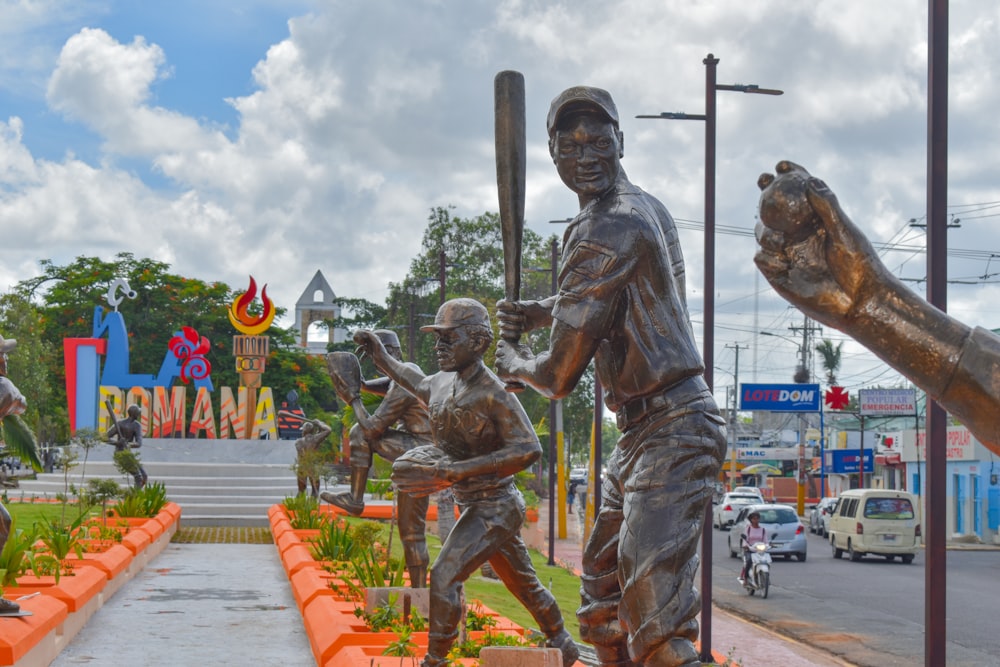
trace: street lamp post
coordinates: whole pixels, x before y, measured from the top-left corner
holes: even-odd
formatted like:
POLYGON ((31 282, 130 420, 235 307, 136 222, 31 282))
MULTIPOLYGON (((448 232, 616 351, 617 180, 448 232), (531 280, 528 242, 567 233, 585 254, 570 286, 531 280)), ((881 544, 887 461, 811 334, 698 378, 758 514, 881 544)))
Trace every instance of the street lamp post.
MULTIPOLYGON (((640 115, 636 118, 649 118, 695 120, 705 120, 705 134, 704 271, 703 343, 704 376, 710 392, 714 389, 713 374, 714 359, 715 223, 716 137, 716 93, 721 90, 751 94, 782 95, 783 91, 775 89, 765 89, 755 85, 733 84, 717 84, 716 69, 719 59, 710 53, 703 61, 706 67, 705 113, 701 115, 692 115, 680 113, 663 113, 656 115, 640 115)), ((702 567, 702 589, 705 593, 702 598, 702 614, 701 659, 707 662, 711 662, 711 567, 702 567)), ((702 555, 706 562, 711 562, 712 552, 712 507, 708 505, 705 511, 702 542, 702 555)))

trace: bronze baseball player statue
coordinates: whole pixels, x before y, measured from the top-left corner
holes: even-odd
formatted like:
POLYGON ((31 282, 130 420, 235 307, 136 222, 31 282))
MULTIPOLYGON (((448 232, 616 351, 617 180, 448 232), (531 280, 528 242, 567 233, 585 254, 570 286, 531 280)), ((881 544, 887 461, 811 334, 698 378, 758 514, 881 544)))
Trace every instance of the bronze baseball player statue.
POLYGON ((592 360, 623 435, 610 458, 602 488, 603 503, 583 555, 581 637, 593 644, 602 665, 701 666, 696 648, 700 596, 694 585, 702 523, 726 449, 724 422, 703 377, 703 366, 687 314, 683 258, 674 221, 662 203, 630 182, 619 162, 624 152, 618 112, 608 91, 581 85, 564 91, 552 102, 547 119, 550 152, 562 181, 578 196, 580 210, 565 232, 557 294, 543 301, 500 301, 497 309, 503 335, 496 352, 498 374, 504 379, 520 380, 549 397, 562 398, 573 389, 592 360), (539 327, 550 327, 550 348, 538 354, 507 340, 539 327))
POLYGON ((400 456, 393 465, 393 480, 401 490, 421 497, 450 486, 462 511, 431 570, 430 581, 429 648, 422 667, 438 667, 447 663, 447 653, 456 640, 462 615, 461 594, 463 582, 488 561, 506 586, 529 611, 547 638, 546 644, 560 649, 565 667, 575 662, 580 653, 566 629, 556 600, 539 581, 519 532, 525 516, 525 502, 514 484, 513 475, 531 465, 541 455, 541 447, 521 404, 486 366, 481 358, 493 341, 487 309, 473 299, 455 299, 442 304, 433 324, 420 329, 435 333, 435 352, 441 371, 429 376, 389 355, 378 336, 368 331, 357 332, 355 339, 385 373, 429 409, 435 446, 418 447, 400 456))
POLYGON ((303 494, 308 490, 313 498, 319 497, 320 478, 316 471, 310 468, 308 461, 310 454, 318 451, 321 444, 329 435, 333 431, 329 425, 318 419, 306 419, 303 424, 301 430, 301 436, 296 440, 295 444, 297 463, 297 489, 299 494, 303 494))
MULTIPOLYGON (((127 409, 127 415, 125 419, 117 420, 108 430, 105 435, 110 444, 114 445, 116 452, 141 448, 143 439, 142 426, 140 421, 141 411, 140 405, 132 404, 127 409)), ((148 480, 148 476, 141 464, 137 462, 137 466, 132 473, 136 488, 143 488, 148 480)))
MULTIPOLYGON (((7 353, 15 349, 18 341, 0 336, 0 426, 0 432, 9 438, 13 435, 11 431, 15 429, 20 432, 20 437, 30 439, 30 433, 19 421, 18 415, 23 414, 27 408, 27 401, 18 389, 7 377, 7 353)), ((2 550, 8 539, 12 528, 12 518, 5 506, 0 501, 0 550, 2 550)), ((0 617, 5 616, 27 615, 31 612, 22 611, 16 602, 0 597, 0 617)), ((25 442, 17 446, 9 439, 7 444, 12 450, 16 449, 18 454, 24 457, 37 459, 37 451, 22 451, 25 447, 34 450, 34 441, 25 442)))
MULTIPOLYGON (((357 422, 349 432, 351 470, 349 491, 336 494, 324 491, 320 498, 358 517, 365 508, 364 495, 373 453, 392 461, 415 447, 432 444, 429 416, 425 407, 411 394, 394 382, 388 384, 378 381, 354 381, 348 390, 338 359, 350 364, 350 373, 361 377, 356 357, 347 353, 332 353, 328 358, 328 366, 342 400, 353 407, 357 422), (383 401, 370 416, 359 398, 361 389, 384 395, 383 401)), ((418 497, 401 490, 397 496, 399 530, 411 585, 415 588, 425 588, 430 555, 426 545, 426 517, 429 505, 428 496, 418 497)), ((392 330, 375 330, 374 334, 392 358, 402 363, 402 353, 397 335, 392 330)), ((405 364, 418 371, 415 364, 405 364)))

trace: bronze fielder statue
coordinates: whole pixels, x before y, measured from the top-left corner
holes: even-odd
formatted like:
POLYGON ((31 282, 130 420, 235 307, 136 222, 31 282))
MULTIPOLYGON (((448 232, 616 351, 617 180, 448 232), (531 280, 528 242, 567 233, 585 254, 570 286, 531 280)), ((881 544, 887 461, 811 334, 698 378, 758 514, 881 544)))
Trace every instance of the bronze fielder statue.
MULTIPOLYGON (((351 470, 350 477, 350 491, 337 494, 326 492, 320 495, 321 499, 343 509, 352 515, 360 516, 364 509, 364 495, 373 454, 377 454, 389 461, 395 461, 402 454, 416 447, 433 444, 429 416, 425 407, 411 394, 394 382, 384 383, 383 379, 372 381, 361 381, 357 389, 349 390, 340 398, 353 407, 357 421, 349 433, 351 470), (360 389, 385 396, 373 414, 369 416, 360 399, 360 389), (402 428, 392 428, 398 424, 402 428)), ((397 496, 399 532, 412 588, 425 588, 429 558, 426 542, 426 517, 429 505, 429 497, 418 497, 400 490, 397 496)), ((402 353, 397 335, 392 330, 375 330, 374 334, 392 358, 402 363, 402 353)), ((332 375, 337 373, 336 364, 328 364, 332 375)), ((345 383, 341 381, 336 386, 343 387, 345 383)), ((415 364, 407 364, 418 371, 415 364)))
POLYGON ((687 314, 683 260, 675 224, 663 204, 630 182, 621 166, 623 138, 615 105, 607 90, 581 86, 564 90, 551 104, 547 120, 550 152, 562 181, 578 196, 580 211, 566 230, 557 295, 543 301, 501 301, 497 307, 503 335, 496 352, 499 377, 519 379, 549 397, 564 397, 574 388, 592 358, 623 435, 609 461, 602 489, 603 503, 583 556, 581 636, 594 645, 602 665, 696 666, 701 664, 693 642, 697 639, 700 596, 694 585, 701 526, 726 449, 726 430, 703 376, 703 367, 687 314), (549 349, 536 355, 504 340, 539 327, 551 327, 549 349))
POLYGON ((991 451, 1000 455, 1000 337, 983 328, 966 326, 935 307, 909 289, 886 268, 862 232, 850 220, 827 185, 798 165, 784 160, 776 165, 776 175, 764 174, 757 180, 761 191, 757 237, 760 246, 754 261, 777 292, 813 319, 851 335, 919 387, 963 423, 991 451))
POLYGON ((297 488, 300 495, 308 490, 313 498, 317 498, 319 494, 320 479, 315 470, 309 469, 308 455, 319 450, 321 442, 333 431, 330 426, 318 419, 304 420, 301 430, 301 436, 296 440, 295 445, 297 460, 297 488))
POLYGON ((574 664, 580 652, 567 631, 555 599, 539 581, 519 532, 525 516, 525 502, 513 483, 513 475, 531 465, 541 454, 541 446, 521 405, 481 360, 493 340, 487 309, 473 299, 455 299, 442 304, 433 323, 420 329, 435 333, 435 351, 441 371, 427 377, 413 365, 404 364, 387 353, 378 336, 368 331, 359 331, 354 338, 385 373, 429 408, 435 446, 419 447, 400 456, 393 465, 393 480, 401 490, 424 496, 450 486, 462 511, 432 568, 430 579, 429 651, 422 661, 422 667, 438 667, 447 663, 447 655, 458 634, 458 626, 462 616, 461 593, 463 581, 488 561, 506 586, 529 611, 547 638, 547 645, 561 649, 564 667, 574 664))
MULTIPOLYGON (((0 335, 0 421, 8 416, 23 414, 27 407, 27 403, 25 398, 18 389, 7 377, 7 353, 16 348, 17 341, 13 339, 5 339, 0 335)), ((8 539, 12 525, 12 518, 5 506, 0 501, 0 550, 2 550, 8 539)), ((0 596, 0 616, 20 613, 20 607, 17 603, 0 596)))

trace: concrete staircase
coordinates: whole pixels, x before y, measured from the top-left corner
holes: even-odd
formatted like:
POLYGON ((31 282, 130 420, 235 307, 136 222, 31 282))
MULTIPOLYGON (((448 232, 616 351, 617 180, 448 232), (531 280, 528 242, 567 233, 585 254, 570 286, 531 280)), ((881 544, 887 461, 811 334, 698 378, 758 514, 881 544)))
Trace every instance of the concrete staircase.
MULTIPOLYGON (((217 440, 147 439, 138 452, 150 480, 164 483, 169 499, 182 507, 182 523, 189 526, 268 526, 268 508, 297 492, 296 479, 292 467, 295 460, 294 440, 217 440)), ((90 478, 113 478, 124 487, 131 481, 116 470, 112 461, 113 447, 100 446, 91 450, 84 468, 82 451, 76 466, 69 471, 68 481, 78 487, 85 485, 90 478)), ((8 489, 8 498, 53 497, 65 489, 66 479, 62 470, 39 474, 36 480, 21 480, 19 489, 8 489)))

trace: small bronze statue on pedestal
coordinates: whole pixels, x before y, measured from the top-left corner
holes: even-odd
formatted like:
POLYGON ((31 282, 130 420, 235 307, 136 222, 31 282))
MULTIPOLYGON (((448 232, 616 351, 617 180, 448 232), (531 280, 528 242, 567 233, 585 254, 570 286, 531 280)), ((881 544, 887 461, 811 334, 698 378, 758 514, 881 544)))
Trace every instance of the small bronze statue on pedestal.
POLYGON ((297 488, 300 495, 308 490, 313 498, 319 497, 320 478, 316 471, 310 468, 309 456, 318 450, 322 442, 328 437, 332 430, 329 425, 317 419, 306 419, 303 424, 301 430, 301 436, 296 440, 295 445, 297 461, 297 488))
MULTIPOLYGON (((114 445, 116 452, 125 451, 129 449, 137 449, 141 447, 143 438, 142 427, 140 420, 141 410, 140 405, 132 404, 127 409, 127 418, 116 421, 108 430, 105 435, 110 444, 114 445)), ((148 476, 141 464, 137 459, 136 467, 132 473, 136 488, 142 489, 148 481, 148 476)), ((108 410, 114 418, 109 405, 108 410)))

